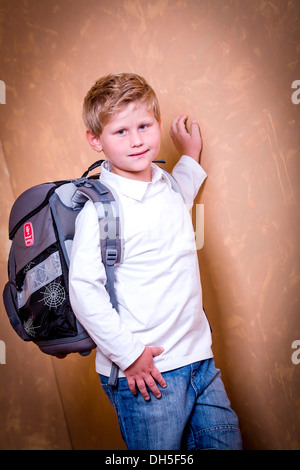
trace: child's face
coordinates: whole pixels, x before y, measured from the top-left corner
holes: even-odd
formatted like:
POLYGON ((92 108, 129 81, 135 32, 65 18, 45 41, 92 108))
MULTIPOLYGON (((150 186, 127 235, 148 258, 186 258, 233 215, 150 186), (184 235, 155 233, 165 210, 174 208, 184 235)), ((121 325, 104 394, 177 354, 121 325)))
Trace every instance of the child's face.
POLYGON ((154 116, 153 112, 149 111, 146 103, 138 102, 134 102, 129 104, 116 113, 110 121, 104 126, 102 134, 98 139, 99 144, 97 149, 92 145, 95 150, 103 151, 110 164, 112 172, 127 178, 145 181, 151 181, 151 162, 156 158, 160 148, 161 127, 154 116))

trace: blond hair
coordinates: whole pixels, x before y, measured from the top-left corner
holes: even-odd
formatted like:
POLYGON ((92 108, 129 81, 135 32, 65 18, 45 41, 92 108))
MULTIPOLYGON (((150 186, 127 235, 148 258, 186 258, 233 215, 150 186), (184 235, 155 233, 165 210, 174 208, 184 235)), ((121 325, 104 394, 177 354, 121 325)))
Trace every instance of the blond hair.
POLYGON ((85 96, 83 107, 83 119, 88 130, 97 137, 101 135, 103 128, 116 112, 118 112, 125 106, 132 102, 138 101, 148 104, 148 109, 152 111, 157 121, 160 122, 160 110, 158 101, 154 91, 144 78, 136 74, 130 73, 120 73, 118 74, 110 74, 99 79, 95 83, 85 96))

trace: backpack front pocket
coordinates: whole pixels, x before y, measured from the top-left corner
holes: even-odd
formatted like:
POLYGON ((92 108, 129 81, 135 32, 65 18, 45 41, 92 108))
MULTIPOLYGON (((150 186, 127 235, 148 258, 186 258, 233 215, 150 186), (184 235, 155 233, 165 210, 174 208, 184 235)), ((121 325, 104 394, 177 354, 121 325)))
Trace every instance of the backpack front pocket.
POLYGON ((63 269, 60 253, 58 249, 57 244, 53 244, 29 263, 21 270, 16 274, 17 296, 17 300, 19 312, 19 316, 24 329, 31 339, 35 341, 71 336, 75 336, 77 333, 76 321, 70 305, 68 293, 66 286, 67 279, 65 279, 63 269))

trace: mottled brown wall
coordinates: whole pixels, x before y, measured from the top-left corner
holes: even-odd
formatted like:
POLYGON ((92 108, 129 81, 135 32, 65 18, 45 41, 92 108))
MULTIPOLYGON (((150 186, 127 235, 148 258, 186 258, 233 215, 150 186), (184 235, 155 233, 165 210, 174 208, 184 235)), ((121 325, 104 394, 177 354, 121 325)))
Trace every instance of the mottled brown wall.
MULTIPOLYGON (((200 121, 204 142, 202 162, 209 176, 196 202, 205 205, 205 242, 199 253, 206 311, 212 326, 216 361, 221 368, 231 401, 239 415, 246 449, 300 449, 300 366, 292 362, 292 341, 300 339, 299 316, 299 249, 300 105, 292 103, 292 83, 300 78, 300 4, 298 0, 24 0, 0 0, 0 79, 6 83, 6 104, 0 104, 1 176, 0 236, 1 290, 6 279, 7 237, 7 218, 12 201, 26 188, 43 181, 78 176, 98 155, 88 148, 81 119, 82 100, 87 90, 98 77, 109 72, 133 71, 144 75, 156 90, 161 103, 163 118, 163 141, 160 156, 167 158, 167 168, 171 169, 178 158, 168 135, 169 124, 177 113, 186 112, 200 121)), ((59 448, 124 449, 115 418, 100 388, 94 369, 94 357, 84 358, 74 356, 62 361, 43 356, 31 345, 22 343, 11 330, 1 304, 0 339, 6 344, 6 364, 0 364, 0 449, 59 448)))

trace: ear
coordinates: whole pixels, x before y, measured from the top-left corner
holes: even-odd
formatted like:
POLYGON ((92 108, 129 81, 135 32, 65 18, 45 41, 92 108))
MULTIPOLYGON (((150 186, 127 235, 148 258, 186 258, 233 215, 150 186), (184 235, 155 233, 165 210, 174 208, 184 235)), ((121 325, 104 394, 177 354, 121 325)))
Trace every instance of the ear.
POLYGON ((102 150, 102 146, 100 142, 100 138, 95 136, 91 132, 87 130, 86 133, 86 137, 88 142, 94 151, 101 152, 102 150))

